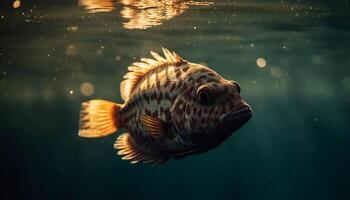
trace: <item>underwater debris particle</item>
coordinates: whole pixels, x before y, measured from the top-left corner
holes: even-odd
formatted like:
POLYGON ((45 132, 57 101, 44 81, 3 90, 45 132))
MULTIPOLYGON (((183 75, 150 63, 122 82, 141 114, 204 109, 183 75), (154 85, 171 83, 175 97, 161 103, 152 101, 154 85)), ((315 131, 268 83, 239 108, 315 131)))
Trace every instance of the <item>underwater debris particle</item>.
POLYGON ((280 78, 283 74, 281 69, 277 67, 272 67, 270 70, 271 75, 276 78, 280 78))
POLYGON ((102 49, 97 49, 96 54, 98 56, 102 55, 103 53, 102 49))
POLYGON ((82 82, 80 89, 81 93, 85 96, 90 96, 94 94, 94 85, 88 82, 84 82, 83 84, 82 82))
POLYGON ((256 62, 257 66, 260 68, 262 68, 266 67, 267 62, 266 61, 264 58, 261 57, 257 59, 256 62))
POLYGON ((15 0, 13 3, 13 8, 17 9, 18 8, 21 6, 21 1, 19 0, 15 0))
POLYGON ((73 44, 71 44, 67 46, 66 49, 66 55, 71 56, 72 56, 76 55, 78 51, 77 50, 76 46, 73 44))
POLYGON ((69 26, 68 28, 67 26, 67 31, 72 32, 76 32, 78 29, 78 27, 76 26, 69 26))
POLYGON ((74 93, 73 89, 72 91, 71 89, 69 92, 70 95, 73 95, 74 93))

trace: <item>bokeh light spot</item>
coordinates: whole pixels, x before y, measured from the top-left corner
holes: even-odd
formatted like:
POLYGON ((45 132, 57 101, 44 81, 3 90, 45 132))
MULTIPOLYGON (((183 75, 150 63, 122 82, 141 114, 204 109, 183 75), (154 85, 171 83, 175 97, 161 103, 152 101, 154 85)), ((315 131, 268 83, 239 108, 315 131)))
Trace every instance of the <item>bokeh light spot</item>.
POLYGON ((69 26, 68 28, 67 26, 67 31, 72 32, 76 32, 78 30, 78 26, 69 26))
POLYGON ((260 68, 262 68, 266 67, 267 62, 266 61, 264 58, 261 57, 257 59, 256 62, 257 66, 260 68))
POLYGON ((278 78, 282 77, 283 73, 280 68, 276 67, 271 67, 270 72, 273 77, 278 78))
POLYGON ((21 1, 19 0, 17 0, 13 2, 13 8, 15 8, 15 9, 20 7, 21 5, 21 1))
POLYGON ((90 96, 94 94, 94 89, 95 91, 94 85, 88 82, 84 82, 83 84, 82 82, 80 89, 81 93, 85 96, 90 96))
POLYGON ((67 46, 66 49, 66 55, 71 56, 73 56, 77 54, 78 52, 76 47, 74 46, 76 45, 71 44, 67 46))

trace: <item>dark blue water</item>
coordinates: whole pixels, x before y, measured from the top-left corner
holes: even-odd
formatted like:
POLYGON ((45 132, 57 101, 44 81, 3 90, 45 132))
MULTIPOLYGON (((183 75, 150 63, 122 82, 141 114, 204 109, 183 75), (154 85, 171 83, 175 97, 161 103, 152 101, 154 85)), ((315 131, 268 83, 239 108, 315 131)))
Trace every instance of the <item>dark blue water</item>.
POLYGON ((171 199, 179 200, 204 199, 349 199, 350 173, 350 116, 350 6, 348 0, 328 1, 317 0, 281 1, 209 1, 205 2, 134 0, 115 1, 99 0, 22 1, 18 8, 10 1, 0 3, 0 92, 1 134, 0 191, 1 199, 171 199), (191 156, 179 161, 171 160, 159 168, 142 164, 132 165, 117 156, 113 144, 117 136, 125 130, 106 138, 92 139, 79 138, 77 134, 80 103, 89 99, 100 98, 120 102, 119 83, 128 66, 141 57, 148 57, 150 51, 158 51, 163 46, 175 51, 189 61, 206 64, 226 78, 238 81, 242 87, 242 95, 254 110, 253 118, 235 134, 219 147, 207 153, 191 156))

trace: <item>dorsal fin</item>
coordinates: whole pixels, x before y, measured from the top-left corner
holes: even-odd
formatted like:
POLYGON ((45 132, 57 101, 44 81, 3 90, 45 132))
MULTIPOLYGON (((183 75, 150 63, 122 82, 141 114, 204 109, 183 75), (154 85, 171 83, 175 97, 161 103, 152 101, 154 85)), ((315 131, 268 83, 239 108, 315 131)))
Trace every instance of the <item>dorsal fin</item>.
POLYGON ((167 48, 162 48, 165 58, 156 53, 152 51, 150 52, 154 59, 150 58, 141 58, 141 62, 136 62, 132 64, 132 65, 128 67, 128 72, 124 75, 124 79, 121 83, 120 88, 121 96, 124 101, 128 100, 131 94, 142 77, 143 77, 151 70, 164 65, 169 64, 177 65, 185 61, 180 56, 174 52, 170 52, 167 48))

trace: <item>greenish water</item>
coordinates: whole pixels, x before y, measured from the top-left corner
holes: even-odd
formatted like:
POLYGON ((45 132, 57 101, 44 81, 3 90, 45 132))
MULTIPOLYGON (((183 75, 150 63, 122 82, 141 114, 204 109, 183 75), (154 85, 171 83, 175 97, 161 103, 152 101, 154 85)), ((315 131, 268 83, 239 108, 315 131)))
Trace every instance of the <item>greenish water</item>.
POLYGON ((205 4, 165 1, 88 1, 41 1, 37 0, 28 2, 23 1, 18 9, 13 9, 13 2, 0 3, 0 67, 1 159, 0 164, 1 185, 1 199, 173 199, 178 200, 201 199, 349 199, 350 138, 349 134, 350 88, 350 10, 348 0, 330 1, 251 1, 215 1, 205 4), (102 139, 82 139, 77 136, 80 102, 94 98, 101 98, 120 102, 119 83, 129 64, 142 57, 148 57, 150 50, 157 51, 163 46, 175 51, 189 61, 206 64, 226 78, 238 81, 242 87, 242 95, 254 110, 253 118, 242 128, 219 147, 209 152, 189 157, 181 161, 171 160, 161 167, 152 167, 143 164, 133 165, 120 159, 112 147, 117 134, 102 139), (257 58, 267 62, 263 68, 257 66, 257 58))

